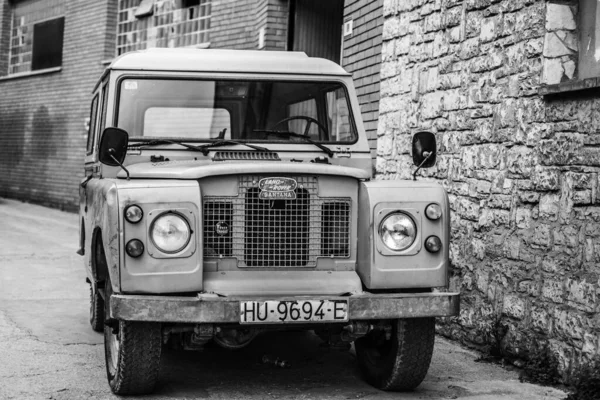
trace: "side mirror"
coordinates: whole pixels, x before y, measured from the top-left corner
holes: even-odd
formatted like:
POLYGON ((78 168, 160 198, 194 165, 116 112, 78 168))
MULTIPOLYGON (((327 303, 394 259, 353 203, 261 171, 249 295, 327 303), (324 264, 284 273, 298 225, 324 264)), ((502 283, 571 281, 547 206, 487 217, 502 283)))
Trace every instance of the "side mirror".
POLYGON ((128 134, 124 129, 110 127, 105 129, 102 135, 99 146, 99 161, 104 164, 110 166, 121 166, 126 156, 128 143, 128 134))
POLYGON ((414 165, 420 168, 429 168, 434 166, 436 162, 436 152, 437 152, 435 135, 430 132, 418 132, 413 136, 412 143, 412 153, 414 165))

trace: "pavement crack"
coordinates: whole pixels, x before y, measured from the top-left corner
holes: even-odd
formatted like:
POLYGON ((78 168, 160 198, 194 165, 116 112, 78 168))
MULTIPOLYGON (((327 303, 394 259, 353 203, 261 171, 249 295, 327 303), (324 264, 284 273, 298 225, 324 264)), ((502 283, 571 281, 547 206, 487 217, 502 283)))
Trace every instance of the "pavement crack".
MULTIPOLYGON (((61 345, 66 346, 84 345, 91 346, 98 346, 104 344, 102 343, 96 343, 78 342, 74 342, 72 343, 64 343, 61 345)), ((61 344, 59 343, 54 343, 57 344, 61 344)))

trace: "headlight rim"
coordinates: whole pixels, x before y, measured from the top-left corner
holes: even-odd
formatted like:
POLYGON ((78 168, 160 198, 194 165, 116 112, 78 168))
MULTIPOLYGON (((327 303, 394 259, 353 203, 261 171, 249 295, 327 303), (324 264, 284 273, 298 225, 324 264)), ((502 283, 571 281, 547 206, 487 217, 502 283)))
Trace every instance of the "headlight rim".
POLYGON ((153 246, 156 250, 166 255, 176 255, 184 251, 189 245, 192 240, 193 232, 192 227, 190 222, 183 213, 173 210, 167 210, 161 212, 153 218, 149 226, 148 235, 153 246), (174 251, 169 251, 164 249, 157 244, 154 238, 153 231, 156 222, 162 218, 168 215, 174 215, 180 218, 185 224, 187 228, 188 232, 188 237, 185 244, 174 251))
POLYGON ((425 211, 424 213, 428 220, 429 219, 431 221, 437 221, 441 219, 443 215, 443 210, 442 206, 438 203, 430 203, 425 207, 425 211), (437 218, 433 218, 429 215, 428 210, 433 206, 437 206, 439 209, 439 215, 437 218))
POLYGON ((124 217, 126 221, 132 224, 137 224, 143 220, 144 216, 144 212, 142 208, 142 207, 137 204, 131 204, 126 207, 125 208, 123 212, 124 213, 124 217), (140 218, 136 221, 132 220, 127 217, 127 211, 134 208, 135 208, 139 209, 141 214, 140 218))
POLYGON ((417 243, 417 239, 419 235, 417 223, 415 221, 414 217, 409 213, 405 211, 401 210, 395 210, 388 213, 380 219, 379 227, 377 231, 379 237, 379 241, 383 244, 384 248, 394 253, 401 253, 405 252, 410 249, 417 243), (402 215, 406 217, 412 223, 414 230, 414 235, 411 242, 406 246, 400 249, 395 249, 388 246, 385 241, 383 237, 382 227, 388 219, 395 215, 402 215))

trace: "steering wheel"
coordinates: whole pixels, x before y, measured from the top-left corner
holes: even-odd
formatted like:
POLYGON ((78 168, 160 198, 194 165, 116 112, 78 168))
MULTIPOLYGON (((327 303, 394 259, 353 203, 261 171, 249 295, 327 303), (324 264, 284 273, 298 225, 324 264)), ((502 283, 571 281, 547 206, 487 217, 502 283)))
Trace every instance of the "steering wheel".
POLYGON ((319 127, 322 131, 323 133, 327 134, 327 129, 317 120, 311 117, 299 115, 297 116, 293 116, 285 118, 279 121, 274 125, 272 126, 271 130, 276 130, 275 128, 280 125, 286 122, 293 120, 299 119, 307 121, 306 127, 303 134, 301 135, 307 136, 311 125, 313 123, 319 127))

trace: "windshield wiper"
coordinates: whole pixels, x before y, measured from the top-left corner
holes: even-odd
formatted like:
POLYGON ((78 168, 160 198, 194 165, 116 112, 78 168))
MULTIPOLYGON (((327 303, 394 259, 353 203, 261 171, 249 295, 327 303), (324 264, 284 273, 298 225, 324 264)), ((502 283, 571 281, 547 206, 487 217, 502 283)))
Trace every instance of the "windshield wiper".
POLYGON ((303 139, 304 141, 312 144, 319 148, 324 152, 332 159, 335 153, 329 148, 325 146, 320 143, 313 140, 311 138, 304 135, 289 131, 270 130, 264 129, 254 129, 253 132, 272 134, 277 136, 294 137, 303 139))
POLYGON ((143 148, 147 146, 152 146, 164 144, 175 144, 194 150, 202 152, 203 155, 208 155, 210 148, 214 147, 218 147, 237 144, 238 145, 243 145, 249 147, 258 151, 262 151, 269 152, 270 150, 264 147, 254 145, 246 143, 242 141, 232 140, 218 140, 214 142, 198 146, 188 144, 181 141, 170 140, 164 139, 160 139, 152 141, 129 145, 128 148, 143 148))

